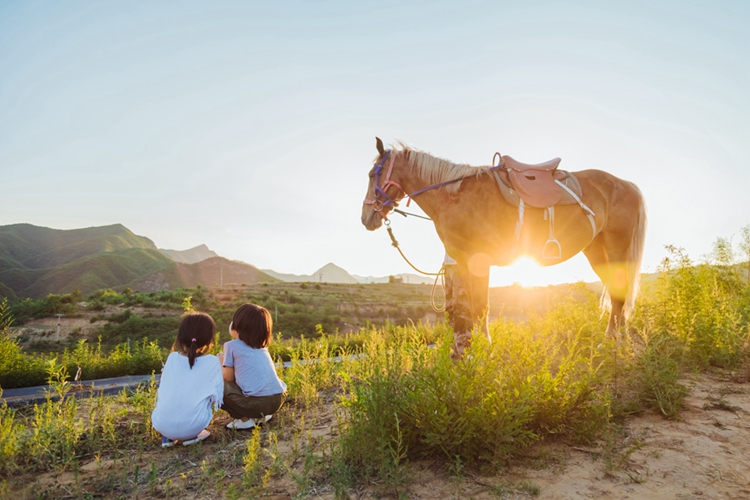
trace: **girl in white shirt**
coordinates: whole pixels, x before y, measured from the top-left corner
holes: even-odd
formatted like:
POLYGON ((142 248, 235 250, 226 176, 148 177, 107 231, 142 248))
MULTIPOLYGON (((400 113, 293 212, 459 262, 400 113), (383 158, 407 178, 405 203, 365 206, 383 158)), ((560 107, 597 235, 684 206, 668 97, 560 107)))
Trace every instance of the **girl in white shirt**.
POLYGON ((184 446, 205 440, 210 434, 206 428, 211 422, 213 415, 212 403, 220 407, 223 400, 223 384, 221 364, 216 356, 207 354, 213 344, 216 326, 209 314, 194 312, 183 315, 179 326, 177 337, 163 369, 155 407, 151 416, 153 428, 162 434, 162 447, 173 446, 175 441, 181 441, 184 446))
POLYGON ((263 307, 250 303, 241 305, 235 312, 229 327, 231 337, 235 339, 224 344, 224 353, 219 353, 225 383, 222 409, 228 412, 233 419, 226 427, 236 429, 249 429, 269 420, 285 402, 287 385, 277 375, 268 347, 272 338, 272 320, 268 311, 263 307))

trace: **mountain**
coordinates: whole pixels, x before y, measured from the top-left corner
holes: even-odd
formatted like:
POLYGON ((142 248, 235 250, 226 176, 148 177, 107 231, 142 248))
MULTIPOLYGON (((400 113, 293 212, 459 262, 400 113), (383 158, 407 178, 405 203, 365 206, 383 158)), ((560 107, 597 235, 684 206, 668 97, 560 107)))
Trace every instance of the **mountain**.
POLYGON ((192 264, 185 264, 176 262, 174 268, 157 271, 141 278, 132 284, 131 288, 135 290, 148 291, 166 289, 177 287, 192 287, 199 284, 207 286, 227 286, 263 282, 274 282, 279 281, 274 277, 269 275, 249 264, 229 260, 222 257, 214 257, 192 264))
POLYGON ((293 282, 314 282, 337 283, 358 283, 360 282, 342 268, 332 263, 328 263, 310 275, 300 275, 280 273, 266 269, 262 271, 282 281, 293 282))
MULTIPOLYGON (((136 235, 120 224, 82 229, 60 230, 24 224, 0 226, 0 295, 13 299, 21 297, 39 298, 51 293, 67 293, 78 290, 84 295, 103 288, 130 288, 145 292, 189 286, 220 284, 223 273, 224 283, 252 283, 260 281, 275 281, 272 277, 247 264, 229 261, 220 257, 213 257, 194 263, 176 262, 156 248, 150 239, 136 235)), ((214 252, 197 247, 185 252, 185 258, 214 252)))
MULTIPOLYGON (((314 282, 337 283, 387 283, 391 280, 391 276, 374 277, 376 276, 363 276, 350 274, 342 268, 332 263, 329 263, 310 275, 301 275, 282 273, 267 269, 263 269, 263 272, 282 281, 291 282, 314 282)), ((403 283, 418 284, 434 284, 434 277, 426 277, 414 274, 403 273, 392 276, 398 279, 401 279, 403 283)))
POLYGON ((82 257, 100 253, 113 252, 135 248, 157 250, 151 239, 136 235, 120 224, 107 226, 68 230, 58 230, 26 224, 0 226, 0 266, 30 269, 44 269, 70 263, 82 257))
POLYGON ((205 244, 203 244, 190 249, 181 251, 168 249, 159 249, 159 251, 166 255, 176 262, 191 264, 203 261, 204 260, 218 256, 215 252, 211 251, 205 244))

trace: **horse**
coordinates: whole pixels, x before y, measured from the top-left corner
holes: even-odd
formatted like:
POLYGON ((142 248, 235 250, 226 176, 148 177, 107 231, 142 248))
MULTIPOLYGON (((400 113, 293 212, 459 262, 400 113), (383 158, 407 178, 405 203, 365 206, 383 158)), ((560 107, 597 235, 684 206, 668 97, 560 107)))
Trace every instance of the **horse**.
MULTIPOLYGON (((636 185, 606 172, 594 169, 571 172, 580 184, 580 199, 575 203, 554 206, 554 212, 545 208, 521 204, 520 208, 508 202, 501 194, 500 177, 495 175, 498 171, 508 171, 502 156, 497 166, 474 166, 454 163, 400 143, 387 152, 381 140, 376 138, 377 157, 369 174, 369 182, 360 220, 366 229, 372 231, 389 224, 388 215, 406 197, 412 199, 432 221, 448 256, 455 261, 455 286, 446 286, 447 311, 454 333, 454 357, 460 357, 478 330, 487 334, 488 295, 490 266, 508 266, 521 256, 529 256, 542 266, 553 265, 567 260, 582 251, 603 285, 602 307, 610 312, 606 334, 608 338, 615 338, 628 319, 638 293, 647 219, 644 197, 636 185)), ((538 165, 519 165, 551 170, 560 162, 556 160, 538 165)))

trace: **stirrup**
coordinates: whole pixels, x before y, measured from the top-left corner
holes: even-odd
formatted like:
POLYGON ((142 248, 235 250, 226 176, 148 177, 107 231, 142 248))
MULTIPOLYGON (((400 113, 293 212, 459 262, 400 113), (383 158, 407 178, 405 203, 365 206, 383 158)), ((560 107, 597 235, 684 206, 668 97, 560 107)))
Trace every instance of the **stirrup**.
POLYGON ((554 238, 550 238, 545 244, 542 251, 542 257, 545 259, 561 259, 562 255, 561 246, 558 240, 554 238), (547 255, 547 248, 552 245, 556 245, 557 249, 557 255, 547 255))

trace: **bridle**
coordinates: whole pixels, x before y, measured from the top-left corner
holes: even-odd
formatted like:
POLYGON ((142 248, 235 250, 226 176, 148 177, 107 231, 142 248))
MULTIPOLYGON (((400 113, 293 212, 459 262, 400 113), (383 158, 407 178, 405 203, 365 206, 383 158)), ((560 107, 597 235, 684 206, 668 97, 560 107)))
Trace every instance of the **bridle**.
POLYGON ((379 214, 383 220, 387 220, 387 216, 383 212, 384 209, 391 205, 395 207, 399 201, 405 197, 406 193, 402 186, 391 180, 396 154, 390 149, 378 163, 374 164, 375 185, 374 190, 374 199, 364 199, 363 205, 373 205, 373 210, 379 214), (400 191, 401 195, 396 197, 396 199, 391 198, 387 193, 387 188, 394 186, 400 191), (390 160, 386 173, 381 186, 381 179, 386 160, 390 157, 390 160))
MULTIPOLYGON (((406 193, 402 186, 391 180, 391 176, 393 169, 395 158, 397 154, 390 150, 385 153, 379 163, 374 164, 375 183, 374 194, 374 199, 364 199, 363 205, 372 205, 375 212, 379 213, 382 219, 388 223, 388 217, 382 213, 383 209, 391 205, 395 208, 398 202, 407 196, 410 200, 415 196, 427 191, 461 181, 474 175, 456 178, 436 184, 428 186, 411 193, 406 193), (389 196, 386 191, 391 186, 398 188, 401 194, 394 199, 389 196), (386 161, 390 156, 390 160, 383 184, 380 182, 384 165, 386 161)), ((493 166, 483 171, 487 173, 506 168, 499 153, 495 153, 493 157, 493 166), (495 158, 499 157, 498 164, 494 164, 495 158)))

